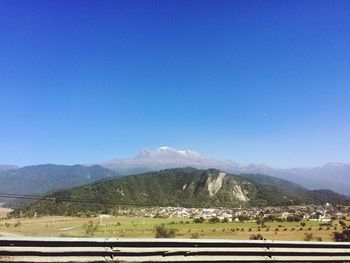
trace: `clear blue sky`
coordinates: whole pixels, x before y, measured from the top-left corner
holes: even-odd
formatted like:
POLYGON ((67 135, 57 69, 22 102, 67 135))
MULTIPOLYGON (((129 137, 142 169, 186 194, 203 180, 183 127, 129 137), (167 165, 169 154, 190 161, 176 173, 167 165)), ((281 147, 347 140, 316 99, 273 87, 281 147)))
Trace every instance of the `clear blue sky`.
POLYGON ((30 1, 2 0, 0 4, 0 162, 21 165, 48 163, 68 164, 93 162, 132 156, 144 147, 153 148, 165 145, 181 149, 194 149, 206 155, 222 159, 232 159, 241 163, 257 162, 277 167, 312 166, 334 161, 350 162, 350 1, 278 1, 165 1, 73 1, 30 1))

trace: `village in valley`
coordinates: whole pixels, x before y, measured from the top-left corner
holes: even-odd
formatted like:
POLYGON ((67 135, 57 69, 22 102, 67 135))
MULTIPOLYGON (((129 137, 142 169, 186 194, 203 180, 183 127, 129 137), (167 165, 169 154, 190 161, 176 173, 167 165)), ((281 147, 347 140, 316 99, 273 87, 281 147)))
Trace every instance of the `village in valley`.
MULTIPOLYGON (((288 221, 299 221, 306 220, 310 221, 329 222, 333 220, 345 218, 346 216, 350 214, 350 208, 345 206, 334 206, 331 204, 327 203, 322 206, 311 205, 309 206, 292 206, 280 207, 250 208, 223 208, 195 208, 173 207, 152 207, 140 209, 139 210, 131 209, 120 210, 120 215, 129 215, 147 217, 172 218, 184 218, 191 219, 202 218, 205 220, 209 220, 213 218, 217 218, 221 221, 228 222, 238 222, 249 221, 254 222, 258 220, 264 219, 267 221, 275 221, 279 222, 288 221)), ((99 215, 102 216, 109 216, 107 215, 99 215)))

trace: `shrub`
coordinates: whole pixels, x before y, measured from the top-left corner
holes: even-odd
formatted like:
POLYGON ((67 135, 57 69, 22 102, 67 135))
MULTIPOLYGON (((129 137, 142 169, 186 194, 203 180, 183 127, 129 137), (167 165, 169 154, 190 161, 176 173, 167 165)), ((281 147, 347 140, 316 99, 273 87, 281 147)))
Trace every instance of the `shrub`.
POLYGON ((91 219, 88 224, 88 225, 85 226, 86 234, 89 236, 93 236, 98 227, 98 224, 94 224, 94 223, 91 219))
POLYGON ((200 218, 196 218, 192 221, 197 224, 200 223, 204 223, 205 221, 206 220, 202 217, 198 217, 200 218))
POLYGON ((198 239, 200 237, 198 233, 192 233, 191 236, 192 239, 198 239))
POLYGON ((344 221, 340 220, 339 223, 340 225, 344 227, 345 225, 346 227, 346 223, 344 221))
POLYGON ((313 239, 313 234, 311 233, 305 233, 305 236, 304 241, 309 241, 313 239))
POLYGON ((162 224, 155 227, 156 236, 155 234, 156 239, 157 238, 174 238, 176 235, 177 230, 175 229, 167 229, 165 226, 165 224, 162 224))
POLYGON ((220 223, 220 219, 217 217, 213 217, 209 219, 209 223, 213 223, 211 224, 216 223, 220 223))
POLYGON ((346 230, 341 231, 343 232, 335 232, 333 233, 333 237, 334 241, 339 242, 349 242, 350 240, 350 230, 348 229, 346 230))
POLYGON ((264 240, 264 238, 261 234, 257 234, 257 235, 254 234, 250 236, 249 239, 252 240, 264 240))

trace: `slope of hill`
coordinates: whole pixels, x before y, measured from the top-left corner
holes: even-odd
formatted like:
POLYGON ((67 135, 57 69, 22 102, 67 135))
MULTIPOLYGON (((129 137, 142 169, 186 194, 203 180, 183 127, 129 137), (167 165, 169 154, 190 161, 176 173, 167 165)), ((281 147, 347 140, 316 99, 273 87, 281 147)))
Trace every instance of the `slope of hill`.
POLYGON ((110 161, 101 163, 102 166, 112 169, 121 174, 127 175, 144 172, 157 171, 164 169, 184 167, 193 167, 203 169, 215 168, 237 174, 256 174, 254 173, 264 174, 285 179, 304 186, 310 189, 319 189, 328 188, 350 196, 350 164, 332 163, 320 167, 310 168, 304 168, 282 169, 274 168, 261 164, 255 164, 241 165, 231 160, 223 161, 203 156, 197 152, 190 150, 179 150, 164 146, 154 150, 142 150, 139 154, 134 157, 125 159, 117 159, 110 161))
POLYGON ((121 205, 126 204, 131 206, 137 204, 141 205, 166 206, 211 207, 264 206, 274 206, 278 205, 323 203, 327 202, 334 203, 343 203, 347 201, 345 197, 336 193, 328 194, 310 191, 302 187, 280 179, 275 180, 267 176, 265 180, 255 176, 242 176, 232 175, 215 169, 201 170, 190 168, 178 168, 129 176, 82 186, 57 192, 50 195, 51 201, 44 200, 36 202, 26 207, 19 208, 27 215, 32 215, 36 212, 42 214, 73 215, 79 213, 112 213, 121 205), (76 202, 66 202, 72 200, 96 200, 102 203, 76 202), (67 200, 64 203, 58 200, 67 200))
POLYGON ((276 187, 288 196, 293 196, 298 200, 300 200, 305 203, 314 204, 323 204, 327 203, 338 204, 344 204, 349 202, 350 198, 342 194, 333 191, 328 189, 312 190, 311 191, 304 187, 295 183, 279 178, 271 176, 259 174, 243 174, 242 176, 246 177, 254 181, 254 182, 269 186, 276 187))
POLYGON ((291 178, 295 182, 301 184, 306 187, 313 189, 321 189, 325 188, 334 190, 343 194, 350 195, 350 164, 336 163, 328 163, 320 167, 308 168, 297 168, 285 170, 276 171, 276 174, 271 174, 272 176, 276 176, 287 179, 291 178))
MULTIPOLYGON (((95 166, 87 167, 80 165, 69 166, 63 165, 55 165, 49 164, 45 165, 29 166, 17 169, 0 172, 0 193, 21 194, 43 194, 55 190, 77 186, 94 182, 101 179, 116 176, 116 173, 103 167, 97 165, 95 166)), ((4 198, 0 201, 7 203, 15 200, 5 199, 4 198)))

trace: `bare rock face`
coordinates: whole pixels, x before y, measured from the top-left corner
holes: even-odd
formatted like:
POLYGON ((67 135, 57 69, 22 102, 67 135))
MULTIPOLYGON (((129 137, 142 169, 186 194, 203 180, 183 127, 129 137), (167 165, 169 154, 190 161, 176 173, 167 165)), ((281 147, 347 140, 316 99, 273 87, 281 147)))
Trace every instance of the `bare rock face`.
POLYGON ((226 174, 225 172, 219 172, 219 174, 215 179, 214 176, 211 174, 209 174, 207 181, 208 190, 210 195, 211 196, 215 195, 221 188, 226 174))
POLYGON ((249 198, 246 195, 247 192, 243 190, 242 189, 240 185, 236 184, 233 187, 233 193, 235 197, 241 201, 247 202, 248 200, 249 202, 249 198))

